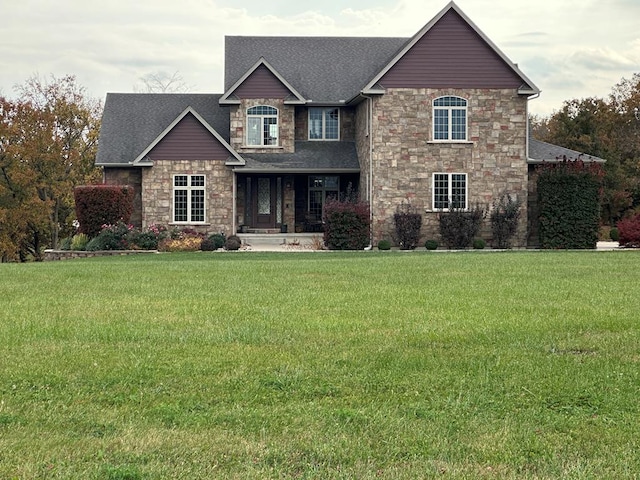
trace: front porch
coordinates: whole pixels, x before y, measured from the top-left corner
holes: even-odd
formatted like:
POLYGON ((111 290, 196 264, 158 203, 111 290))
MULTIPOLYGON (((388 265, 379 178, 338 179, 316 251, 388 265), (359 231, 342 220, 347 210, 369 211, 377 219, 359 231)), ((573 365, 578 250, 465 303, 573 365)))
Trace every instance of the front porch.
POLYGON ((359 173, 315 173, 311 174, 295 173, 249 173, 237 173, 236 218, 237 232, 242 235, 265 235, 279 238, 283 235, 293 235, 308 234, 323 235, 322 212, 326 200, 343 194, 350 188, 357 191, 359 180, 359 173))

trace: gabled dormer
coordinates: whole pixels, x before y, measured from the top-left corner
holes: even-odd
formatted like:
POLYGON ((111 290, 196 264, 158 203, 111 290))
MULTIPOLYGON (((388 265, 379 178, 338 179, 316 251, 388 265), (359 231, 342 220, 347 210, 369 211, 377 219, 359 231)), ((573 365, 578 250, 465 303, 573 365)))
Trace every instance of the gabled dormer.
POLYGON ((306 101, 298 91, 270 65, 266 58, 262 57, 227 90, 220 100, 220 105, 230 105, 230 140, 233 147, 241 152, 268 153, 275 151, 294 153, 295 127, 295 105, 304 105, 306 101))

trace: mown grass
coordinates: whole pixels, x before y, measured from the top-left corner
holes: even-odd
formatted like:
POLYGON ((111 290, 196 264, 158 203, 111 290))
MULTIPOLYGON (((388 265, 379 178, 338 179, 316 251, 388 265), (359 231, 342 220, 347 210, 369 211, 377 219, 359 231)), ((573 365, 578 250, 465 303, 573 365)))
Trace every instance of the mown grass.
POLYGON ((640 377, 640 256, 634 252, 559 252, 463 253, 391 252, 317 253, 198 253, 82 260, 52 263, 0 265, 0 478, 156 479, 371 478, 403 479, 426 478, 637 478, 640 467, 640 377))

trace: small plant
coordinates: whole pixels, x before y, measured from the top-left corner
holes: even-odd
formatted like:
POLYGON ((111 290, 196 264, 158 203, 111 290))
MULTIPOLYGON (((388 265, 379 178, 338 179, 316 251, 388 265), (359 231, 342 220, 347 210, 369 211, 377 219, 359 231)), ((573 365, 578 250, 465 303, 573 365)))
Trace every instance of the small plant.
POLYGON ((403 203, 397 207, 394 215, 395 235, 395 240, 402 250, 410 250, 415 249, 418 244, 420 237, 420 232, 422 225, 422 215, 409 203, 403 203))
POLYGON ((609 237, 612 241, 617 242, 619 241, 620 237, 619 231, 618 228, 614 227, 609 231, 609 237))
POLYGON ((89 241, 89 237, 83 233, 78 233, 72 237, 70 244, 70 249, 72 250, 81 251, 85 250, 87 245, 89 241))
POLYGON ((437 241, 432 239, 428 239, 425 243, 425 248, 428 250, 435 250, 437 249, 439 245, 437 241))
POLYGON ((507 249, 511 248, 511 241, 517 230, 521 210, 522 202, 519 198, 513 199, 509 193, 503 193, 498 200, 494 200, 490 217, 494 247, 501 249, 507 249))
POLYGON ((230 235, 226 240, 224 246, 225 250, 234 251, 235 251, 239 250, 242 244, 241 239, 236 235, 230 235))
POLYGON ((486 241, 481 238, 477 238, 473 240, 473 248, 477 250, 482 249, 484 249, 486 246, 486 241))
POLYGON ((60 250, 71 250, 71 245, 72 237, 67 237, 63 239, 62 239, 59 246, 60 250))
POLYGON ((210 237, 208 238, 202 239, 200 249, 203 251, 213 251, 217 250, 217 248, 215 243, 210 237))
POLYGON ((440 235, 447 248, 463 249, 471 246, 473 240, 477 235, 480 229, 482 222, 486 215, 486 210, 477 204, 473 209, 468 210, 458 209, 452 209, 448 212, 444 212, 440 214, 439 221, 440 235))
POLYGON ((391 242, 389 240, 383 239, 378 242, 378 249, 381 250, 390 250, 391 246, 391 242))
POLYGON ((323 238, 319 236, 314 235, 311 239, 311 249, 316 250, 324 250, 325 246, 323 238))

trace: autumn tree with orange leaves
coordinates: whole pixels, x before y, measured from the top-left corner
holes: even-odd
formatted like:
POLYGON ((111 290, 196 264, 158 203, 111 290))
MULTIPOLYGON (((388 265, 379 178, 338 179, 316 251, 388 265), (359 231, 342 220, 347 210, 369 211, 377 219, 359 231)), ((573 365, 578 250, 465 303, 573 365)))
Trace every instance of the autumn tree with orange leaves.
POLYGON ((94 165, 102 105, 85 97, 84 89, 76 84, 75 76, 67 76, 46 81, 34 76, 17 89, 19 96, 14 100, 0 97, 0 261, 41 260, 44 247, 56 248, 61 237, 74 233, 72 224, 74 217, 73 186, 100 181, 100 172, 94 165))

